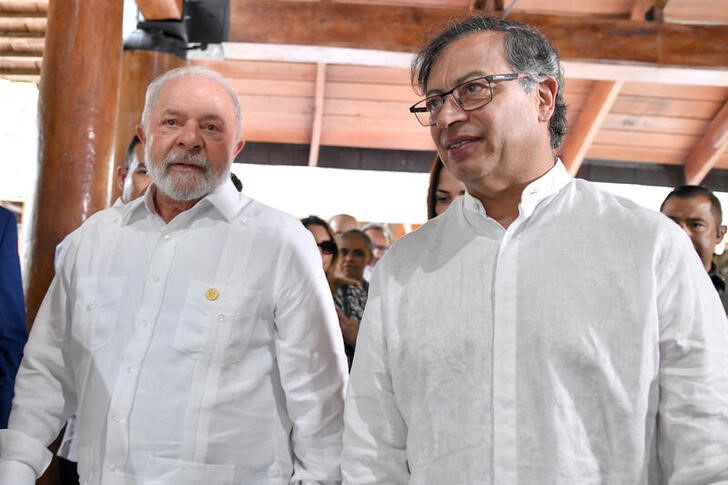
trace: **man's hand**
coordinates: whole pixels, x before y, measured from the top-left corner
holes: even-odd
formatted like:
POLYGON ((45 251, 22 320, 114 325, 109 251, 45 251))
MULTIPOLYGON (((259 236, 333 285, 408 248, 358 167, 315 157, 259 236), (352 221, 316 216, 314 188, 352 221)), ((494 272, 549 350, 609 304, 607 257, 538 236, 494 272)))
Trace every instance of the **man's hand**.
POLYGON ((359 330, 359 325, 356 319, 352 317, 347 317, 344 313, 339 310, 337 310, 339 321, 340 326, 344 340, 348 344, 353 347, 355 347, 358 334, 359 330))

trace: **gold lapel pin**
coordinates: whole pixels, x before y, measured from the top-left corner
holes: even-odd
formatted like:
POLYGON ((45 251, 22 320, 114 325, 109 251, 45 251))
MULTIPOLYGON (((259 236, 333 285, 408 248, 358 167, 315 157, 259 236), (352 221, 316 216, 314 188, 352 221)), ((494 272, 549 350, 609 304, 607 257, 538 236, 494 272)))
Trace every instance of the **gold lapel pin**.
POLYGON ((219 296, 219 292, 216 288, 211 288, 206 291, 205 297, 206 295, 207 300, 212 301, 216 301, 219 296))

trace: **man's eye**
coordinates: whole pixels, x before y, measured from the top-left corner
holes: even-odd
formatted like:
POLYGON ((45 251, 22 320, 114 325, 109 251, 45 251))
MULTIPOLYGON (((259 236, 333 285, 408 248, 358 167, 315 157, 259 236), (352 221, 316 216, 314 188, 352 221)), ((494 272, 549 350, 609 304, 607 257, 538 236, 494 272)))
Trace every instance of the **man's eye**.
POLYGON ((205 126, 205 129, 208 131, 218 131, 218 127, 216 125, 212 124, 209 124, 205 126))
POLYGON ((176 120, 172 119, 168 119, 164 121, 164 123, 165 125, 172 126, 176 125, 176 120))
POLYGON ((477 94, 486 89, 487 85, 480 81, 475 81, 466 84, 463 88, 463 92, 467 94, 477 94))
POLYGON ((434 97, 426 100, 425 105, 428 112, 434 112, 438 110, 439 110, 442 105, 442 98, 438 97, 434 97))

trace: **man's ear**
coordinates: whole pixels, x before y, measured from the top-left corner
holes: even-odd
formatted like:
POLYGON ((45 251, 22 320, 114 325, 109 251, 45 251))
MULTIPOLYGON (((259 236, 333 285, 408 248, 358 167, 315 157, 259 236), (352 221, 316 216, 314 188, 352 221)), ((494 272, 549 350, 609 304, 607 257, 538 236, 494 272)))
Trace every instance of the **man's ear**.
POLYGON ((242 137, 241 140, 237 142, 237 143, 234 149, 233 159, 235 159, 237 156, 242 150, 245 144, 245 141, 242 137))
POLYGON ((127 173, 127 168, 123 166, 119 166, 117 169, 117 187, 121 190, 123 191, 124 183, 127 173))
POLYGON ((720 225, 718 228, 717 238, 718 242, 722 241, 722 240, 724 237, 728 228, 726 225, 720 225))
POLYGON ((538 120, 544 122, 548 122, 550 119, 555 109, 556 97, 558 90, 558 83, 554 77, 549 76, 545 79, 538 83, 537 96, 539 115, 538 120))
POLYGON ((138 137, 143 145, 146 144, 146 136, 143 128, 142 125, 137 125, 135 129, 138 137))

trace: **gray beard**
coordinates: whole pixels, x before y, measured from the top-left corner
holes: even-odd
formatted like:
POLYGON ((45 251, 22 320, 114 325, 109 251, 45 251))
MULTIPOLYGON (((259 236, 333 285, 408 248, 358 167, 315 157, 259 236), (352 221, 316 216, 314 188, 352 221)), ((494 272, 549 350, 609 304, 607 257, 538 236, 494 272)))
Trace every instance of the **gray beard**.
POLYGON ((177 201, 189 201, 199 199, 212 192, 224 179, 224 174, 214 174, 206 157, 202 154, 190 156, 184 153, 177 152, 168 154, 161 162, 152 161, 147 164, 147 169, 152 181, 160 191, 177 201), (170 174, 169 169, 170 165, 181 161, 203 168, 203 173, 170 174))

